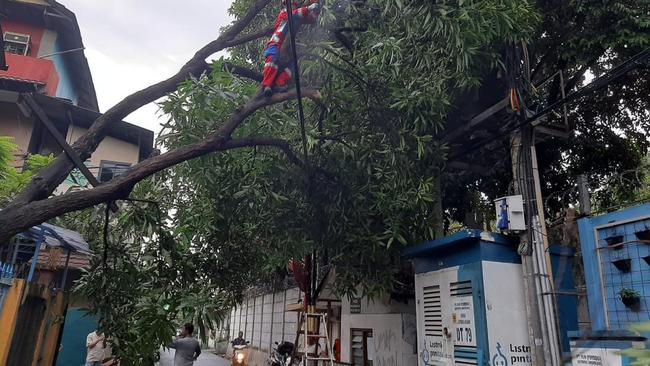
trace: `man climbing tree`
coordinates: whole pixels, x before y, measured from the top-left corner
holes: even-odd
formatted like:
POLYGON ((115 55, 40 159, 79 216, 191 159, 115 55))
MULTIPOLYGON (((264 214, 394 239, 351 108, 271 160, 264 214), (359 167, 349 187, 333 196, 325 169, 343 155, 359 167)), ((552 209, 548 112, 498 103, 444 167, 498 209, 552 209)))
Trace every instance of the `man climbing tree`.
MULTIPOLYGON (((287 45, 285 43, 289 30, 287 10, 283 8, 280 12, 275 22, 273 34, 267 45, 264 53, 265 63, 263 74, 262 88, 265 96, 270 97, 275 92, 281 92, 286 91, 286 85, 292 78, 292 71, 290 67, 290 59, 287 45), (282 72, 278 74, 281 65, 284 68, 282 72)), ((294 26, 298 29, 303 24, 313 24, 317 21, 320 10, 320 5, 319 0, 311 0, 311 4, 307 6, 302 6, 302 1, 292 0, 292 18, 294 26)))

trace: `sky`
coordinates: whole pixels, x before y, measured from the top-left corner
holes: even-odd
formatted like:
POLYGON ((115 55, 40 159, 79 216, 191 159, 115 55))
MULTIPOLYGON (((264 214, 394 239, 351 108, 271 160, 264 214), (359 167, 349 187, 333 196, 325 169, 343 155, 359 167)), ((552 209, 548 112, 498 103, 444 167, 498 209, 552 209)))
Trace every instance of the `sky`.
MULTIPOLYGON (((101 113, 105 111, 128 95, 171 76, 204 45, 218 37, 220 28, 233 20, 227 12, 232 0, 112 0, 108 1, 86 0, 60 0, 58 1, 76 14, 85 47, 85 54, 89 62, 101 113)), ((157 105, 150 104, 131 114, 125 120, 132 123, 158 132, 160 128, 158 120, 159 116, 157 105)))

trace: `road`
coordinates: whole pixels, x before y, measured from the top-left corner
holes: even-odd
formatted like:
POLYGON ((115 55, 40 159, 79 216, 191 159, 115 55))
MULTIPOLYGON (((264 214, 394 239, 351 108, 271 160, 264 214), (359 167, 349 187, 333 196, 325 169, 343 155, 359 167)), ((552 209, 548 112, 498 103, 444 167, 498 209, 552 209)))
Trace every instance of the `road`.
MULTIPOLYGON (((194 366, 229 366, 228 361, 212 353, 207 350, 203 350, 197 361, 194 364, 194 366)), ((167 352, 161 351, 161 360, 158 366, 173 366, 174 356, 174 350, 172 349, 167 352)))

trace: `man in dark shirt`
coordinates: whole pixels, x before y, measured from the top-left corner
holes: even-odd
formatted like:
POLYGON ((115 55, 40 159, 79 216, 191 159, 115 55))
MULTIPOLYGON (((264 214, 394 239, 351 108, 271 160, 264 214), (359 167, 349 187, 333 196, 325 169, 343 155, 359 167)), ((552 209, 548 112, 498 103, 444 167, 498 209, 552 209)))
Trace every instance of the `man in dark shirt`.
POLYGON ((242 345, 246 345, 247 344, 244 338, 243 337, 243 332, 240 331, 238 334, 238 338, 235 339, 230 343, 234 346, 242 345))
POLYGON ((191 366, 201 353, 201 348, 199 342, 192 336, 194 328, 191 323, 186 323, 183 327, 179 338, 177 338, 168 346, 175 349, 174 366, 191 366))

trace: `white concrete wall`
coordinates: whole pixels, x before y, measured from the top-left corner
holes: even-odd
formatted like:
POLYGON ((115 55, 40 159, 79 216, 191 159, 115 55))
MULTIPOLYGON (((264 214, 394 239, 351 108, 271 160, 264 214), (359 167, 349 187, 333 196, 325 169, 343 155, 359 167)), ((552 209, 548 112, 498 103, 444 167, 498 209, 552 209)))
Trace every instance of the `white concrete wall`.
MULTIPOLYGON (((286 305, 297 303, 301 298, 301 294, 297 287, 273 294, 269 294, 247 298, 243 303, 232 309, 230 319, 231 319, 229 336, 231 340, 238 336, 239 331, 244 332, 244 338, 250 342, 250 346, 255 349, 256 359, 265 361, 275 342, 289 341, 294 343, 298 318, 296 312, 286 311, 286 305)), ((251 361, 251 366, 256 364, 251 361)))
POLYGON ((254 339, 253 335, 254 313, 255 307, 254 309, 255 298, 251 298, 246 300, 246 316, 245 314, 246 320, 244 334, 245 339, 251 342, 251 345, 253 345, 254 339))
POLYGON ((24 162, 21 156, 27 154, 30 141, 33 129, 33 121, 30 119, 24 118, 18 108, 10 104, 1 103, 0 108, 0 136, 9 136, 14 138, 14 142, 18 147, 18 151, 16 151, 16 159, 13 166, 18 169, 23 166, 24 162))
MULTIPOLYGON (((90 157, 91 172, 97 177, 99 173, 99 167, 102 160, 124 163, 127 163, 133 165, 137 163, 139 159, 139 147, 140 146, 108 136, 102 140, 97 148, 90 157)), ((77 126, 71 125, 68 130, 66 140, 69 144, 73 144, 77 139, 87 131, 87 129, 77 126)))
POLYGON ((271 344, 273 345, 274 342, 280 342, 284 340, 284 323, 285 315, 284 311, 285 307, 285 292, 283 292, 274 294, 273 299, 274 300, 272 308, 272 321, 271 344))
POLYGON ((270 352, 271 348, 271 338, 273 311, 273 294, 267 294, 262 297, 263 301, 262 310, 263 315, 261 319, 261 342, 260 349, 270 352))
MULTIPOLYGON (((284 341, 295 342, 298 320, 298 312, 292 311, 286 311, 287 305, 295 304, 303 300, 303 295, 296 287, 284 291, 248 298, 241 304, 232 309, 230 319, 230 340, 236 338, 240 330, 244 332, 244 338, 251 343, 251 355, 249 361, 250 366, 265 365, 270 350, 274 343, 284 341)), ((334 330, 330 336, 332 341, 340 336, 340 310, 336 309, 334 313, 333 326, 334 330)), ((231 354, 232 350, 230 348, 227 354, 231 354)))
POLYGON ((390 300, 389 295, 373 300, 361 299, 361 312, 357 314, 350 314, 350 300, 346 298, 342 304, 341 327, 341 358, 343 362, 350 362, 351 344, 351 329, 367 329, 372 330, 373 336, 372 341, 368 345, 368 353, 373 359, 373 366, 417 366, 417 349, 415 311, 414 301, 410 300, 406 303, 390 300))

